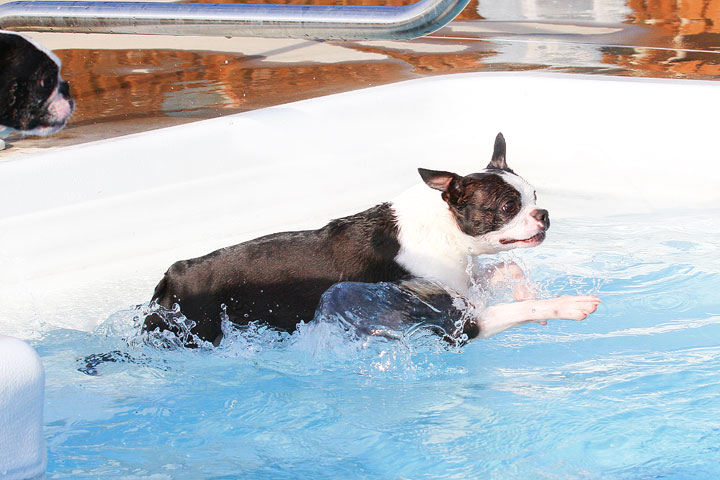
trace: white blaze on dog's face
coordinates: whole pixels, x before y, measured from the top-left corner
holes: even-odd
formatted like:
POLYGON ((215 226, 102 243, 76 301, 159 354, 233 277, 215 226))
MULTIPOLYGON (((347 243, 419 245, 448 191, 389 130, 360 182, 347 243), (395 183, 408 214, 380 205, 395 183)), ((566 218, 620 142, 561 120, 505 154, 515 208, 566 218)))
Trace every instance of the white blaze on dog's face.
MULTIPOLYGON (((520 205, 515 216, 498 230, 490 232, 482 236, 482 241, 486 244, 491 246, 496 251, 508 250, 514 248, 526 248, 539 245, 545 238, 545 233, 550 224, 548 211, 536 207, 536 193, 532 186, 522 178, 513 173, 503 172, 501 176, 504 181, 520 193, 520 205)), ((501 209, 506 208, 508 204, 504 204, 501 209)))
POLYGON ((496 253, 514 248, 525 248, 539 245, 544 240, 546 231, 549 227, 549 216, 547 210, 537 208, 535 191, 526 181, 517 175, 507 166, 505 140, 501 133, 497 135, 491 162, 485 170, 463 177, 453 173, 419 169, 420 174, 427 185, 442 192, 442 198, 447 205, 459 229, 466 237, 470 254, 496 253))
POLYGON ((0 130, 17 131, 27 134, 48 135, 64 127, 72 112, 74 107, 69 91, 69 85, 60 76, 60 61, 57 56, 31 39, 14 32, 0 31, 0 108, 0 130))

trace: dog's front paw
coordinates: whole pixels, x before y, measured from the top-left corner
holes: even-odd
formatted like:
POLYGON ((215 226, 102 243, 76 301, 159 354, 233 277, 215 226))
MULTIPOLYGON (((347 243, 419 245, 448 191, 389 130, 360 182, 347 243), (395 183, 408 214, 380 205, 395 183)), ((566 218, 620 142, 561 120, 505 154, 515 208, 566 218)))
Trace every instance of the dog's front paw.
POLYGON ((594 313, 601 302, 600 298, 593 296, 577 296, 565 295, 552 299, 551 306, 552 309, 551 316, 555 318, 580 321, 586 319, 588 315, 594 313))
POLYGON ((513 286, 513 296, 516 301, 523 301, 532 300, 537 298, 536 290, 532 284, 526 283, 519 283, 513 286))

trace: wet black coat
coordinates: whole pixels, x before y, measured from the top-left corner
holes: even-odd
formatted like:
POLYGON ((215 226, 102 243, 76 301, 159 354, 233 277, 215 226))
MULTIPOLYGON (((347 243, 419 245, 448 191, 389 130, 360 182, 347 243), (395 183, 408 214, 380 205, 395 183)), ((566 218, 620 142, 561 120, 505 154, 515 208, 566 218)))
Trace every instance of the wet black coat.
MULTIPOLYGON (((321 229, 306 231, 277 233, 218 250, 202 257, 177 262, 170 267, 156 288, 153 299, 168 310, 175 304, 179 305, 181 313, 196 323, 192 331, 205 341, 217 342, 221 336, 221 320, 224 307, 230 321, 238 324, 259 321, 281 330, 293 331, 301 320, 310 321, 323 293, 335 283, 343 281, 366 282, 390 282, 408 277, 408 272, 394 261, 400 249, 397 224, 390 205, 385 203, 355 215, 334 220, 321 229)), ((174 329, 158 314, 147 318, 144 329, 174 329)))

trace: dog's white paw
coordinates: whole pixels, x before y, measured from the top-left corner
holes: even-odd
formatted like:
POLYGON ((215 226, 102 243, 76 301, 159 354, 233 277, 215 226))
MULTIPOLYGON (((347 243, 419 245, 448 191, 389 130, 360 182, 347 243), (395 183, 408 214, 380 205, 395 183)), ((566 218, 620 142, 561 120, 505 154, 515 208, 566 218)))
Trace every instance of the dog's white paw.
POLYGON ((580 321, 586 319, 588 315, 594 313, 601 302, 600 298, 593 296, 577 296, 566 295, 552 299, 551 305, 553 318, 572 320, 580 321))

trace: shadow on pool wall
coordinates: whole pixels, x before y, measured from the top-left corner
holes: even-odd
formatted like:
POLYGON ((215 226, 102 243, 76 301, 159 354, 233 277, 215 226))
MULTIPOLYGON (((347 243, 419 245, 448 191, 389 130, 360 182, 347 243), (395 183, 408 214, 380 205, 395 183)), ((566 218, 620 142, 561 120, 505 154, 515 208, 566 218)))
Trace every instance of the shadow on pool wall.
MULTIPOLYGON (((72 144, 230 114, 315 97, 432 75, 490 71, 552 71, 629 76, 700 79, 715 79, 720 73, 720 63, 717 50, 720 13, 708 0, 663 3, 613 0, 587 0, 560 4, 545 0, 496 2, 473 0, 457 19, 443 29, 425 38, 398 42, 317 42, 298 40, 234 38, 185 38, 156 36, 37 34, 33 35, 54 50, 64 62, 64 76, 70 80, 78 107, 68 129, 50 142, 35 138, 11 138, 17 152, 72 144)), ((320 2, 371 5, 388 3, 368 0, 356 2, 320 2)), ((390 5, 410 3, 394 0, 390 5)), ((13 149, 2 155, 13 156, 13 149)))

